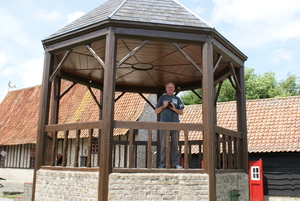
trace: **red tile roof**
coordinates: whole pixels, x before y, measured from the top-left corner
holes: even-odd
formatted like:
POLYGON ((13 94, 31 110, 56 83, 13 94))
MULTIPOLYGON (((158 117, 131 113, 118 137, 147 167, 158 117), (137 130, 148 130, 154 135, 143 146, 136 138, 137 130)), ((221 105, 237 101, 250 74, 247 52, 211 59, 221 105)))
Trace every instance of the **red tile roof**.
POLYGON ((21 144, 31 144, 36 142, 36 135, 37 131, 39 108, 40 94, 41 86, 35 86, 37 87, 32 87, 18 90, 10 91, 3 100, 0 105, 0 145, 21 144))
MULTIPOLYGON (((247 112, 248 151, 251 153, 258 152, 300 152, 300 96, 295 96, 293 97, 275 98, 267 99, 247 100, 246 104, 247 112)), ((237 130, 236 117, 236 102, 232 101, 233 102, 225 102, 217 103, 217 118, 218 126, 233 130, 237 130)), ((202 114, 202 105, 189 105, 185 107, 184 115, 181 118, 181 122, 192 123, 202 123, 202 116, 198 114, 202 114)), ((199 139, 200 134, 195 132, 190 134, 189 139, 199 139)))
MULTIPOLYGON (((3 100, 0 105, 0 145, 11 145, 32 143, 36 143, 36 138, 38 122, 39 108, 41 86, 32 87, 18 90, 10 91, 3 100)), ((77 84, 67 93, 63 96, 60 102, 60 108, 58 124, 95 121, 99 121, 99 109, 87 87, 77 84)), ((115 120, 132 121, 138 120, 143 110, 146 103, 140 96, 139 94, 125 93, 115 104, 115 120)), ((62 81, 61 94, 72 84, 70 82, 62 81)), ((115 135, 125 134, 128 129, 115 129, 114 134, 115 135)), ((96 89, 92 89, 96 97, 100 97, 100 91, 96 89)), ((116 93, 117 98, 121 93, 116 93)), ((84 131, 83 133, 81 137, 85 135, 84 131)))

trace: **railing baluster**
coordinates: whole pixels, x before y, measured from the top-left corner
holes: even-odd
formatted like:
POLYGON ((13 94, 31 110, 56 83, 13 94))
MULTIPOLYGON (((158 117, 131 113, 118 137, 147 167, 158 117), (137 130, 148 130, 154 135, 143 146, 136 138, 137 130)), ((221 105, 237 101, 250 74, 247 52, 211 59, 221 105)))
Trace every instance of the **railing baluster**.
POLYGON ((238 149, 237 146, 238 148, 237 138, 234 138, 234 169, 237 169, 238 167, 238 149))
POLYGON ((221 154, 220 149, 221 144, 220 143, 220 134, 218 133, 216 133, 216 169, 220 169, 221 167, 221 162, 220 157, 221 159, 220 154, 221 154))
POLYGON ((228 136, 228 167, 229 169, 233 169, 233 167, 232 160, 233 162, 232 158, 233 154, 232 156, 232 137, 230 136, 228 136))
POLYGON ((87 162, 86 167, 91 167, 91 157, 92 153, 91 155, 92 149, 92 143, 93 129, 89 129, 88 132, 89 132, 88 143, 88 151, 87 162))
POLYGON ((188 137, 188 130, 184 130, 184 138, 185 136, 184 141, 184 169, 188 169, 189 167, 189 156, 190 152, 189 152, 188 137))
POLYGON ((55 166, 56 164, 55 165, 56 161, 57 145, 57 132, 55 131, 50 133, 52 134, 52 143, 51 158, 51 166, 55 166))
POLYGON ((117 167, 115 166, 116 156, 116 146, 118 145, 113 145, 112 148, 112 167, 117 167))
POLYGON ((199 163, 200 168, 204 169, 203 164, 203 159, 202 155, 203 157, 202 148, 203 145, 201 144, 198 145, 199 149, 198 147, 199 151, 198 155, 199 163))
POLYGON ((170 161, 170 130, 167 130, 166 133, 166 168, 169 169, 170 169, 171 166, 170 161))
POLYGON ((147 151, 147 168, 150 169, 151 169, 152 163, 152 130, 150 129, 148 129, 148 136, 147 151))
POLYGON ((222 135, 222 152, 223 164, 223 168, 221 169, 227 169, 227 151, 226 146, 227 148, 226 139, 226 135, 222 135))
POLYGON ((63 149, 63 154, 62 163, 62 167, 66 167, 67 163, 67 159, 68 145, 68 140, 69 130, 65 130, 64 133, 63 149))
POLYGON ((80 166, 79 165, 78 161, 79 159, 80 143, 79 145, 80 141, 80 136, 81 130, 77 129, 76 131, 76 135, 75 148, 75 158, 74 165, 72 166, 76 167, 80 166))
MULTIPOLYGON (((124 163, 123 167, 128 167, 128 158, 129 158, 127 154, 128 152, 128 145, 127 144, 125 145, 121 145, 124 146, 124 162, 123 165, 124 163)), ((121 147, 122 146, 119 146, 119 151, 121 147)), ((119 153, 121 152, 120 150, 119 153)))
POLYGON ((242 155, 243 151, 242 153, 242 140, 240 139, 238 139, 238 147, 237 145, 238 149, 238 154, 237 152, 238 156, 238 169, 242 169, 243 167, 242 163, 243 165, 242 155))
POLYGON ((130 129, 129 132, 129 168, 133 168, 134 166, 134 157, 133 159, 134 151, 133 142, 134 140, 133 129, 130 129))

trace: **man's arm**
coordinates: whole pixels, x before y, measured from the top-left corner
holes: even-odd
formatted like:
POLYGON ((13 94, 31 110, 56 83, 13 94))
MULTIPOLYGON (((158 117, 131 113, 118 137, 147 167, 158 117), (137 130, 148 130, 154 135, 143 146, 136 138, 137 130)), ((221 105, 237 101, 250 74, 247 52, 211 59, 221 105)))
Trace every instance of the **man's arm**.
POLYGON ((183 115, 183 109, 176 109, 175 107, 171 107, 173 108, 169 108, 175 112, 179 115, 183 115))
POLYGON ((168 102, 166 101, 164 101, 163 105, 159 107, 155 108, 155 113, 158 114, 162 112, 164 108, 165 109, 168 105, 168 102))
POLYGON ((170 103, 174 106, 170 108, 172 110, 179 115, 183 115, 183 109, 177 109, 173 103, 170 103))

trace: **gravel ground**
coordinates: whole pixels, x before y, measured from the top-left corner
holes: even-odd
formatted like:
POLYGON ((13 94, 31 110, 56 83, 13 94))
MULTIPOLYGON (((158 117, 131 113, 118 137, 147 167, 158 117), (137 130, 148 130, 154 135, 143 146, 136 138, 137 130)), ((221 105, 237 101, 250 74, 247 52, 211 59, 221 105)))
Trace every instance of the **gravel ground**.
POLYGON ((4 187, 0 188, 0 201, 12 201, 13 199, 4 198, 3 196, 5 192, 14 193, 23 193, 24 191, 24 183, 22 182, 2 180, 0 182, 3 186, 4 187))

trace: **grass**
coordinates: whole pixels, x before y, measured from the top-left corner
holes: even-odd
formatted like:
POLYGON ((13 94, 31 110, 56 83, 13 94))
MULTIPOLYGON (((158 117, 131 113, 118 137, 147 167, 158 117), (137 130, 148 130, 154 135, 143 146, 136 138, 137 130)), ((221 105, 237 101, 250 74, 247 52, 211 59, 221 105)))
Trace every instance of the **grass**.
POLYGON ((23 194, 4 194, 4 198, 7 198, 12 199, 16 196, 23 196, 23 194))

